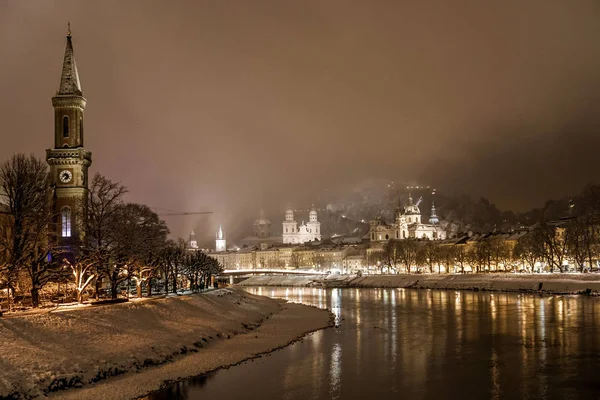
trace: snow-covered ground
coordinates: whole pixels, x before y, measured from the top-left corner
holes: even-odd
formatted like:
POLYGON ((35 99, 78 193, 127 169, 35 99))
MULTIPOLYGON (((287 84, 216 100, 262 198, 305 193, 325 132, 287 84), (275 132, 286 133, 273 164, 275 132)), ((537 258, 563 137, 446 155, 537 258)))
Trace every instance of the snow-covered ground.
POLYGON ((413 275, 374 275, 359 277, 352 275, 307 276, 255 276, 241 282, 239 286, 311 286, 334 287, 362 287, 385 288, 389 287, 406 288, 468 290, 512 291, 551 293, 557 294, 574 293, 600 294, 600 274, 440 274, 415 274, 413 275))
POLYGON ((274 314, 255 329, 243 334, 237 335, 228 340, 218 340, 210 342, 196 353, 180 357, 172 362, 146 369, 138 373, 130 374, 89 385, 81 389, 53 392, 48 398, 55 400, 125 400, 137 398, 160 388, 163 381, 175 381, 204 374, 217 369, 234 365, 248 359, 258 357, 294 342, 307 333, 329 326, 333 323, 332 315, 328 311, 293 303, 283 304, 281 311, 274 314))
MULTIPOLYGON (((228 343, 226 339, 253 330, 270 317, 279 313, 283 307, 281 302, 264 297, 254 296, 240 290, 221 289, 203 294, 93 307, 86 307, 58 312, 48 312, 0 319, 0 398, 15 395, 22 398, 32 398, 66 387, 81 387, 108 377, 128 372, 159 368, 154 366, 170 361, 187 358, 179 355, 204 351, 208 344, 214 341, 228 343)), ((318 312, 328 319, 328 313, 303 306, 310 312, 318 312)), ((310 330, 302 328, 297 334, 310 330)))

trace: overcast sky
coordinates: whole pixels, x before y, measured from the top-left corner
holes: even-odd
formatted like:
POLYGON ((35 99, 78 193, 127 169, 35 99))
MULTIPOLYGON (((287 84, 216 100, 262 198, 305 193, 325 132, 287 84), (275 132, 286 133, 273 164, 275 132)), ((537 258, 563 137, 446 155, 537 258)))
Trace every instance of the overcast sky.
POLYGON ((53 112, 50 99, 58 89, 67 22, 71 22, 75 53, 84 95, 88 101, 86 113, 86 148, 93 152, 92 174, 98 171, 130 188, 129 200, 180 211, 213 210, 214 216, 167 219, 175 235, 184 235, 192 228, 212 234, 220 222, 233 231, 241 217, 256 214, 261 207, 278 213, 288 202, 302 208, 314 201, 324 205, 335 190, 373 177, 434 185, 440 191, 487 196, 501 208, 520 210, 541 204, 546 199, 576 192, 588 182, 599 182, 600 106, 600 4, 598 0, 410 1, 292 0, 188 1, 104 1, 0 0, 0 115, 2 130, 1 161, 18 151, 40 155, 53 143, 53 112))

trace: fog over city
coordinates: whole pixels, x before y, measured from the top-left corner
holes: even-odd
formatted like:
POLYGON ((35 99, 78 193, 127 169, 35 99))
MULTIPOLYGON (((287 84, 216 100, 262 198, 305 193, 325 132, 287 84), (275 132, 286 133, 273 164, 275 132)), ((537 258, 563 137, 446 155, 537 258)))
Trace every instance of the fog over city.
POLYGON ((193 228, 206 240, 222 223, 231 233, 249 228, 242 225, 264 208, 269 215, 282 215, 287 203, 300 208, 314 203, 322 207, 369 180, 431 185, 445 193, 487 197, 502 209, 522 210, 541 205, 545 200, 578 192, 586 183, 600 183, 597 150, 600 145, 600 3, 595 0, 512 0, 500 2, 462 1, 378 1, 376 7, 365 1, 132 1, 0 1, 0 75, 0 117, 4 121, 0 159, 8 159, 15 151, 40 155, 53 145, 53 111, 51 99, 58 87, 67 26, 70 21, 83 94, 87 101, 85 147, 94 153, 91 174, 98 172, 129 187, 127 200, 147 204, 159 211, 214 211, 211 216, 169 217, 167 221, 174 236, 185 236, 193 228))

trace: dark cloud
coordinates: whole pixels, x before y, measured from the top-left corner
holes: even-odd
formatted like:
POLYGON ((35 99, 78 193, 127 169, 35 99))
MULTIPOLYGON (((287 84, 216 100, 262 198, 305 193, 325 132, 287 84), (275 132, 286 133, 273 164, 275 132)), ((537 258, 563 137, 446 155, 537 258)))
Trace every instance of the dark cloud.
POLYGON ((42 153, 52 142, 52 112, 50 100, 58 85, 66 23, 71 20, 77 61, 88 108, 86 114, 87 143, 95 158, 92 168, 129 186, 130 200, 177 210, 214 210, 213 217, 169 218, 174 234, 183 235, 193 227, 200 232, 212 232, 222 223, 231 231, 262 206, 274 214, 290 201, 303 207, 312 202, 325 202, 342 188, 371 177, 433 182, 442 190, 487 196, 502 207, 527 208, 547 198, 574 191, 598 175, 594 152, 597 148, 600 71, 600 4, 596 1, 541 0, 492 2, 470 1, 263 1, 119 1, 85 2, 35 0, 0 2, 0 106, 4 140, 0 155, 3 160, 15 151, 42 153))

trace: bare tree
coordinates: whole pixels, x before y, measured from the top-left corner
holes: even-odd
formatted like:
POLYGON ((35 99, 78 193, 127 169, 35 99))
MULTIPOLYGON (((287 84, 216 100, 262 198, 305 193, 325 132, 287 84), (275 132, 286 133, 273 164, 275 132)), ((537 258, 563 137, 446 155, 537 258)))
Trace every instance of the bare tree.
POLYGON ((401 262, 401 258, 400 253, 401 253, 399 240, 390 239, 384 245, 382 257, 383 265, 388 268, 388 273, 390 269, 395 272, 397 271, 398 267, 401 262))
POLYGON ((80 254, 74 262, 64 260, 65 264, 71 269, 74 278, 77 294, 77 302, 82 303, 84 299, 84 293, 88 287, 96 277, 96 272, 93 259, 80 254))
POLYGON ((573 219, 566 224, 565 229, 565 235, 564 239, 567 252, 575 261, 581 272, 585 272, 585 265, 587 261, 590 270, 592 269, 593 261, 597 256, 598 242, 598 219, 596 215, 588 212, 573 219))
POLYGON ((514 258, 522 261, 528 272, 532 272, 538 262, 541 262, 545 254, 544 245, 544 240, 539 229, 534 229, 519 238, 513 250, 514 258))
POLYGON ((93 177, 87 198, 80 208, 85 214, 82 219, 85 223, 86 239, 85 258, 85 264, 90 266, 89 273, 93 273, 96 298, 103 278, 107 278, 111 287, 111 298, 116 300, 118 284, 128 276, 117 261, 117 252, 119 248, 119 239, 117 233, 121 225, 121 210, 123 206, 123 197, 127 192, 126 187, 119 183, 113 181, 98 173, 93 177))
POLYGON ((169 240, 161 253, 161 255, 163 266, 163 270, 165 281, 165 290, 167 294, 169 291, 169 283, 171 283, 173 293, 177 293, 178 285, 177 283, 180 271, 183 271, 183 267, 184 265, 186 252, 185 247, 185 242, 181 239, 176 242, 172 240, 169 240))
POLYGON ((439 250, 440 260, 445 265, 446 273, 450 273, 453 271, 456 261, 456 254, 457 248, 453 246, 447 246, 439 245, 439 250))
POLYGON ((300 268, 301 264, 301 258, 299 254, 293 251, 290 257, 290 266, 295 269, 296 269, 300 268))
POLYGON ((326 258, 321 254, 316 251, 312 254, 311 262, 313 266, 316 270, 320 271, 327 268, 328 267, 326 258))
POLYGON ((536 227, 544 245, 544 257, 550 268, 550 272, 554 272, 555 268, 564 273, 564 262, 566 250, 566 242, 564 237, 563 228, 557 229, 556 227, 546 223, 543 223, 536 227))
POLYGON ((127 279, 135 281, 138 294, 141 298, 141 286, 153 273, 153 269, 158 266, 155 255, 159 253, 161 249, 165 247, 167 242, 168 229, 165 222, 147 206, 131 203, 119 206, 117 212, 119 224, 115 231, 116 265, 122 265, 127 274, 127 279))
POLYGON ((487 239, 489 244, 489 251, 490 259, 493 260, 494 268, 497 272, 501 263, 506 271, 506 265, 511 255, 511 251, 510 247, 506 242, 502 236, 494 236, 487 239))
POLYGON ((433 241, 425 240, 422 244, 419 249, 420 250, 417 256, 418 264, 422 265, 427 266, 430 273, 433 273, 435 264, 437 264, 439 269, 440 253, 438 247, 433 241))
POLYGON ((419 250, 420 244, 417 240, 411 239, 407 239, 405 240, 399 241, 397 246, 398 250, 400 263, 404 265, 406 272, 410 274, 412 266, 416 266, 419 250))
POLYGON ((461 271, 461 273, 464 273, 464 269, 465 265, 468 261, 468 252, 465 246, 466 245, 462 245, 458 244, 460 245, 454 245, 452 246, 453 250, 453 254, 455 258, 456 264, 460 267, 461 271))
POLYGON ((31 289, 32 303, 35 308, 39 305, 39 292, 42 288, 57 272, 58 263, 52 258, 52 254, 59 255, 54 238, 54 215, 52 211, 52 192, 48 175, 48 167, 43 161, 33 156, 26 156, 22 154, 16 154, 0 166, 0 194, 6 209, 3 223, 0 227, 0 246, 2 261, 0 269, 10 291, 14 296, 15 286, 18 275, 21 271, 26 271, 31 281, 31 289))

